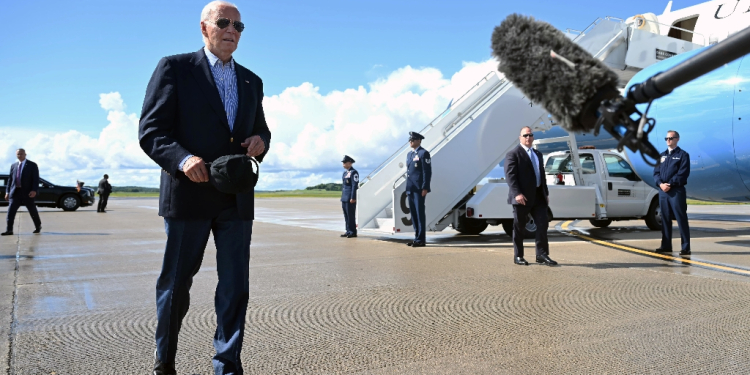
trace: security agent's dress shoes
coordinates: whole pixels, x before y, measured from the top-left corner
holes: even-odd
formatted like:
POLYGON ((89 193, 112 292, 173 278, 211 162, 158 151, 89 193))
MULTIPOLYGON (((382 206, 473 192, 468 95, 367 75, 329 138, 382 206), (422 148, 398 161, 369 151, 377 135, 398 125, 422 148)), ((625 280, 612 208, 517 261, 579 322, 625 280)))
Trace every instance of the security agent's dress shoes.
POLYGON ((661 247, 658 248, 653 251, 657 253, 670 253, 674 250, 670 249, 665 249, 661 247))
POLYGON ((415 242, 411 245, 409 246, 416 247, 423 247, 427 245, 424 243, 419 242, 415 242))
POLYGON ((680 255, 684 256, 688 256, 691 255, 691 250, 688 248, 689 249, 685 249, 680 251, 680 255))
POLYGON ((153 375, 175 375, 177 374, 173 364, 167 364, 163 363, 158 359, 156 359, 155 362, 154 366, 153 375))
POLYGON ((514 263, 518 265, 528 265, 529 263, 522 257, 515 257, 514 259, 514 263))
POLYGON ((346 235, 346 238, 356 238, 357 236, 357 234, 350 234, 346 235))
POLYGON ((39 234, 42 228, 40 227, 36 228, 33 232, 35 234, 39 234))
POLYGON ((548 255, 542 255, 536 257, 536 262, 542 264, 544 264, 550 266, 554 266, 558 264, 558 263, 550 258, 549 257, 548 255))
POLYGON ((5 231, 7 232, 0 233, 0 235, 5 236, 9 235, 13 235, 13 232, 11 231, 5 231))
POLYGON ((412 241, 408 242, 407 241, 406 245, 412 247, 414 244, 414 242, 412 241))
POLYGON ((349 233, 343 233, 345 234, 341 234, 340 237, 348 237, 349 235, 349 233))

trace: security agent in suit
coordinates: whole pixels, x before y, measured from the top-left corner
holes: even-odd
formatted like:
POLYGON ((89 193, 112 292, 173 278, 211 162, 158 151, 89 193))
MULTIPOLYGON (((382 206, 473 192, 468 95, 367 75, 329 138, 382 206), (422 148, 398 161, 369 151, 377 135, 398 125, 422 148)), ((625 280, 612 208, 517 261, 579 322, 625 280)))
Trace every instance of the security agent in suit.
POLYGON ((108 175, 104 174, 102 179, 99 183, 97 193, 100 195, 97 211, 98 212, 104 213, 107 205, 108 198, 112 191, 112 187, 108 181, 108 175))
POLYGON ((660 164, 654 168, 654 180, 659 189, 659 199, 662 221, 662 237, 661 246, 654 251, 659 252, 672 252, 672 221, 673 217, 678 223, 681 236, 681 250, 680 255, 690 255, 690 236, 687 213, 686 191, 685 187, 690 173, 690 159, 689 154, 677 146, 680 137, 677 131, 670 130, 665 138, 668 149, 661 154, 660 164))
POLYGON ((519 145, 507 153, 504 166, 506 179, 509 189, 508 204, 513 204, 514 218, 513 232, 514 254, 514 263, 520 265, 529 265, 524 258, 523 231, 529 214, 531 214, 537 226, 536 235, 536 262, 552 266, 558 263, 549 258, 549 247, 547 235, 548 223, 547 213, 549 201, 549 194, 544 171, 542 153, 532 148, 534 137, 530 127, 525 127, 521 129, 519 145))
POLYGON ((164 217, 167 240, 162 268, 156 284, 157 323, 155 335, 156 346, 154 374, 173 374, 180 327, 189 307, 189 292, 195 275, 199 270, 209 236, 213 231, 218 279, 215 297, 217 327, 213 342, 216 353, 212 360, 215 374, 242 374, 241 352, 249 292, 249 270, 250 248, 254 214, 254 193, 229 194, 220 192, 210 182, 206 162, 212 162, 221 156, 245 154, 261 162, 269 149, 271 138, 262 107, 263 89, 261 78, 232 59, 244 28, 238 8, 226 2, 211 2, 202 10, 200 26, 206 46, 196 52, 166 57, 159 62, 148 85, 139 126, 139 138, 142 149, 162 168, 160 190, 159 215, 164 217))
POLYGON ((406 163, 407 167, 406 192, 412 215, 412 222, 415 232, 415 240, 407 243, 408 246, 417 247, 421 247, 426 245, 426 232, 425 201, 426 195, 431 191, 430 184, 432 174, 431 165, 431 157, 429 152, 421 147, 421 141, 425 137, 416 132, 410 132, 409 143, 412 149, 407 155, 406 163))
POLYGON ((6 231, 0 235, 13 235, 13 231, 15 216, 21 205, 25 206, 30 214, 35 226, 33 233, 38 234, 41 230, 41 222, 35 201, 39 185, 39 172, 37 164, 31 161, 26 159, 26 154, 24 149, 17 149, 16 156, 19 161, 11 165, 8 182, 6 185, 6 190, 5 199, 9 201, 9 205, 6 222, 7 221, 6 231))
POLYGON ((357 191, 359 182, 359 176, 357 171, 351 165, 356 161, 347 155, 345 155, 342 161, 345 171, 342 176, 342 194, 341 199, 346 225, 346 233, 342 234, 341 237, 352 238, 357 237, 357 229, 355 220, 357 191))

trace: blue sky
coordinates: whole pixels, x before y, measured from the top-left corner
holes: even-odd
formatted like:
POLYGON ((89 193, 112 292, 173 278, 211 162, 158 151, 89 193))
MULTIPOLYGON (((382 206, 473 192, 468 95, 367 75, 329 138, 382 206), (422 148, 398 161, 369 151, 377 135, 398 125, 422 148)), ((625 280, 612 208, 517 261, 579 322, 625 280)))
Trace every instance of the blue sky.
MULTIPOLYGON (((646 12, 662 13, 668 1, 638 0, 615 2, 580 0, 568 5, 559 1, 394 1, 390 0, 368 1, 338 0, 294 1, 236 1, 246 25, 235 59, 261 76, 264 80, 266 97, 279 96, 287 90, 309 84, 308 89, 326 98, 331 93, 362 88, 369 93, 374 82, 385 81, 406 67, 429 73, 438 72, 447 81, 470 63, 486 62, 490 57, 489 39, 493 28, 508 14, 516 12, 532 15, 559 28, 583 29, 598 17, 613 16, 624 18, 646 12)), ((159 58, 166 55, 194 51, 202 47, 198 16, 206 2, 189 0, 171 1, 45 1, 3 1, 0 11, 4 16, 0 28, 0 135, 22 144, 38 133, 47 134, 53 141, 56 134, 74 131, 97 140, 103 129, 112 123, 107 117, 112 110, 139 117, 146 84, 159 58), (124 105, 101 104, 99 95, 117 92, 124 105)), ((318 176, 300 181, 306 183, 329 179, 330 170, 310 166, 302 173, 287 178, 318 176)), ((430 86, 417 78, 409 89, 421 95, 430 86)), ((124 168, 122 162, 100 166, 94 161, 78 168, 124 168)), ((675 0, 673 10, 702 2, 694 0, 675 0)), ((444 103, 437 101, 434 110, 424 109, 426 118, 437 114, 444 103)), ((277 131, 284 132, 284 124, 279 121, 277 131)), ((0 161, 9 162, 8 155, 0 155, 0 161)))

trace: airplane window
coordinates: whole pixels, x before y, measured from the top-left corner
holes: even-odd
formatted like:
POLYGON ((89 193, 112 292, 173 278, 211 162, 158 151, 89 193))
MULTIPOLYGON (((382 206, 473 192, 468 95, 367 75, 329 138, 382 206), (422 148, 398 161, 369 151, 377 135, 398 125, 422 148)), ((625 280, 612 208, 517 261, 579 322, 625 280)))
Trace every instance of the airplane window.
POLYGON ((619 156, 611 154, 606 154, 604 157, 608 172, 610 177, 614 177, 631 178, 634 174, 633 170, 627 162, 619 156))

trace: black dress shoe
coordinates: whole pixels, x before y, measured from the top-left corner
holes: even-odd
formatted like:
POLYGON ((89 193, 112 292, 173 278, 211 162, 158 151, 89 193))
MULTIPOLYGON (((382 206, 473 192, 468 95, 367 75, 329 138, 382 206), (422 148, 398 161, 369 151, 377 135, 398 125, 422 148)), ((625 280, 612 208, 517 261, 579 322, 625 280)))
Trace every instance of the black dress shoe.
POLYGON ((679 254, 684 256, 687 255, 691 255, 691 250, 689 249, 684 249, 686 250, 681 250, 679 254))
POLYGON ((349 234, 347 233, 343 233, 345 234, 341 234, 340 237, 348 237, 349 234))
POLYGON ((665 249, 661 247, 658 248, 653 251, 659 253, 664 252, 668 252, 670 253, 674 250, 670 249, 665 249))
POLYGON ((412 241, 408 242, 407 241, 406 245, 411 247, 412 246, 414 245, 414 242, 412 241))
POLYGON ((350 234, 345 236, 347 237, 345 238, 356 238, 357 236, 357 234, 350 234))
POLYGON ((42 228, 40 227, 38 228, 36 228, 32 233, 36 234, 40 233, 40 232, 42 228))
POLYGON ((415 247, 424 247, 427 245, 424 243, 419 242, 415 242, 410 246, 415 247))
POLYGON ((153 375, 176 375, 176 371, 174 367, 174 364, 166 364, 161 362, 160 360, 156 359, 154 365, 153 375))
POLYGON ((547 265, 552 266, 557 265, 558 263, 550 258, 549 257, 548 255, 544 255, 540 256, 537 256, 536 258, 536 262, 538 263, 547 265))
POLYGON ((522 257, 515 257, 514 259, 514 263, 518 265, 528 265, 529 263, 522 257))
POLYGON ((11 231, 5 231, 7 232, 0 233, 0 235, 5 236, 9 235, 13 235, 13 232, 11 231))

